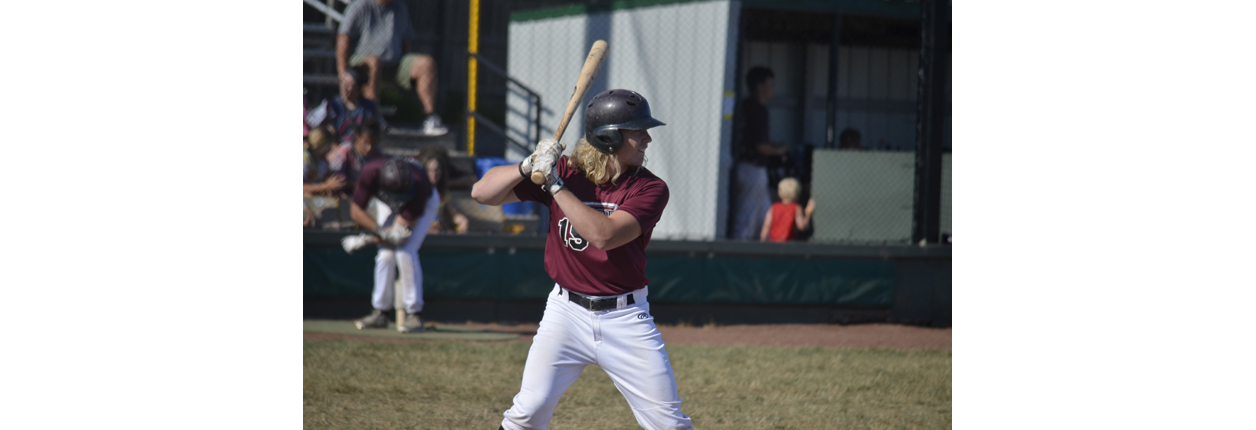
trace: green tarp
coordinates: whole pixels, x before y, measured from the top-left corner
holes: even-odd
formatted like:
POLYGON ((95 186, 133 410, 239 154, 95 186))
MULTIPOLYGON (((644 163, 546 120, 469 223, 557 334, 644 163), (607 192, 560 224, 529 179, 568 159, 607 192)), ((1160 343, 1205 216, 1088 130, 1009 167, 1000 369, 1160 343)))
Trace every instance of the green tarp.
MULTIPOLYGON (((650 300, 656 302, 699 304, 714 303, 759 304, 821 304, 869 307, 889 307, 893 302, 894 279, 894 261, 874 258, 817 258, 686 255, 665 253, 649 255, 647 277, 651 279, 650 300)), ((554 284, 543 269, 543 251, 536 249, 519 249, 511 253, 499 248, 492 253, 479 249, 424 248, 419 252, 424 278, 424 297, 431 299, 511 301, 542 300, 554 284)), ((339 247, 307 244, 304 249, 304 294, 306 298, 369 298, 371 291, 375 252, 366 249, 347 256, 339 247)))

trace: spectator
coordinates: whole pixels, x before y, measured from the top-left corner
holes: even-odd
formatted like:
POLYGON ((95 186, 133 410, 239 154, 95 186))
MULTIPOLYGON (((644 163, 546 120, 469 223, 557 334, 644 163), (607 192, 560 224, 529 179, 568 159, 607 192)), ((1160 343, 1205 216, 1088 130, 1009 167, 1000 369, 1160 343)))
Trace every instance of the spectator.
POLYGON ((815 198, 810 199, 804 210, 796 203, 801 189, 799 182, 793 178, 784 178, 778 184, 778 195, 781 201, 773 204, 767 214, 760 235, 760 241, 783 242, 793 240, 799 231, 806 230, 810 223, 815 207, 815 198))
POLYGON ((409 41, 415 37, 408 10, 403 2, 392 0, 363 0, 353 2, 345 10, 336 41, 336 68, 343 86, 361 83, 365 98, 377 101, 380 87, 384 79, 392 79, 404 89, 412 89, 411 79, 416 81, 415 89, 424 109, 425 117, 422 133, 428 135, 442 135, 448 132, 435 110, 436 65, 430 54, 409 54, 409 41), (365 66, 367 71, 365 82, 347 71, 353 66, 365 66), (356 39, 351 55, 351 39, 356 39))
POLYGON ((346 184, 344 175, 334 172, 330 167, 328 157, 333 148, 337 146, 335 135, 329 124, 312 129, 306 139, 303 155, 303 195, 309 197, 316 194, 333 193, 340 191, 346 184))
POLYGON ((316 226, 316 218, 312 211, 303 203, 304 215, 303 226, 308 228, 316 226))
MULTIPOLYGON (((374 241, 380 245, 376 258, 372 299, 373 313, 354 322, 357 329, 388 327, 386 311, 393 308, 394 294, 402 294, 406 314, 403 321, 397 321, 399 330, 407 333, 424 331, 423 321, 419 315, 424 305, 422 293, 422 272, 418 252, 427 233, 427 228, 435 218, 440 199, 423 168, 414 162, 380 157, 365 163, 354 190, 350 215, 359 226, 375 233, 374 241), (373 220, 366 210, 368 202, 376 202, 376 216, 373 220), (394 291, 393 284, 396 273, 400 276, 399 291, 394 291)), ((359 141, 370 134, 358 134, 359 141)))
POLYGON ((751 95, 743 100, 738 110, 739 117, 738 124, 741 129, 739 143, 736 147, 735 188, 736 192, 733 231, 733 239, 752 240, 761 228, 760 223, 772 202, 769 193, 767 165, 773 158, 782 159, 789 151, 785 145, 770 141, 769 114, 766 103, 774 94, 774 76, 771 70, 764 67, 754 67, 745 76, 751 95))
POLYGON ((310 125, 331 124, 340 137, 340 141, 350 145, 353 141, 356 127, 362 123, 368 118, 376 118, 380 123, 381 130, 387 127, 376 102, 362 97, 361 82, 365 80, 366 72, 360 68, 353 68, 346 72, 352 79, 341 81, 338 95, 324 102, 314 109, 313 114, 307 114, 307 121, 310 125))
POLYGON ((457 210, 450 202, 449 188, 450 164, 448 153, 443 147, 431 146, 422 150, 417 158, 426 171, 430 181, 434 184, 440 196, 440 204, 435 221, 430 226, 429 233, 438 233, 442 231, 452 231, 459 234, 466 233, 469 225, 469 219, 457 210))
POLYGON ((330 165, 331 169, 344 175, 350 188, 355 187, 364 166, 371 161, 380 158, 385 158, 379 149, 378 144, 382 132, 380 123, 376 118, 370 117, 354 128, 354 138, 351 145, 341 145, 330 158, 330 165))
POLYGON ((857 130, 853 128, 845 128, 839 136, 839 143, 838 150, 858 150, 862 149, 861 140, 861 133, 857 130))

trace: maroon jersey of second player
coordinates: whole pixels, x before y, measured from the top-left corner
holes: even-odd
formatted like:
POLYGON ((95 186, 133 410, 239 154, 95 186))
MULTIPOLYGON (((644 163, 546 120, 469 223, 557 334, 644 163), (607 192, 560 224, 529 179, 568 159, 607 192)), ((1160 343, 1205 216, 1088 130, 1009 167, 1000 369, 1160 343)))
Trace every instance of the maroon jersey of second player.
MULTIPOLYGON (((416 163, 407 161, 410 167, 413 187, 413 196, 400 204, 399 216, 407 221, 412 222, 416 220, 424 214, 427 201, 431 196, 434 189, 424 169, 416 163)), ((379 183, 380 173, 383 166, 390 158, 386 157, 379 157, 366 163, 363 167, 353 194, 353 203, 365 209, 371 197, 376 197, 387 203, 379 183)), ((391 208, 396 213, 398 208, 391 208)))
POLYGON ((560 286, 581 294, 599 296, 624 294, 645 287, 650 281, 645 275, 646 261, 645 251, 655 225, 661 216, 670 195, 664 181, 642 167, 635 174, 625 173, 620 176, 617 185, 607 184, 596 186, 585 175, 567 166, 567 156, 562 156, 557 163, 557 175, 564 180, 564 188, 570 191, 586 205, 608 216, 614 211, 622 211, 634 217, 641 227, 642 234, 626 244, 609 251, 598 249, 582 238, 550 194, 526 179, 514 188, 515 195, 522 201, 536 201, 549 207, 551 214, 549 223, 550 227, 545 250, 545 270, 560 286))

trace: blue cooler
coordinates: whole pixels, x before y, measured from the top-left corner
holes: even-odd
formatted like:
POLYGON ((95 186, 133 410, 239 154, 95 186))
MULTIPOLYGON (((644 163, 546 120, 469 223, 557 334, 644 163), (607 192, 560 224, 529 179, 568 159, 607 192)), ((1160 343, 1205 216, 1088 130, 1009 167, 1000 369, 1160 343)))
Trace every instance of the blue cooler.
MULTIPOLYGON (((476 157, 475 164, 477 179, 482 179, 484 174, 490 169, 497 166, 517 164, 514 162, 510 162, 503 158, 495 157, 476 157)), ((529 201, 525 202, 519 202, 506 204, 501 207, 505 215, 532 215, 534 212, 533 206, 534 202, 529 201)))

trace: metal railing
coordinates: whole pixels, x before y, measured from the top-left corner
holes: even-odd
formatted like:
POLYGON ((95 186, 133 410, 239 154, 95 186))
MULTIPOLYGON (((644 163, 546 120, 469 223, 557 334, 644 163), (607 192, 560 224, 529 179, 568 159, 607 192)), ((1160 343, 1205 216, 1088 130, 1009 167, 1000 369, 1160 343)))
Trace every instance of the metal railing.
POLYGON ((517 86, 525 92, 534 102, 536 107, 533 122, 533 129, 532 144, 521 143, 510 136, 502 126, 497 124, 480 114, 469 109, 465 112, 469 118, 475 118, 477 123, 482 122, 486 129, 502 137, 506 142, 515 146, 525 153, 531 153, 536 142, 541 141, 541 119, 542 107, 540 95, 532 89, 510 76, 504 69, 477 53, 467 52, 468 57, 474 58, 486 69, 504 78, 508 82, 517 86))
POLYGON ((335 5, 338 1, 345 4, 347 6, 356 0, 326 0, 322 2, 315 0, 303 0, 305 4, 309 5, 318 10, 326 16, 325 23, 327 26, 331 26, 344 20, 344 15, 335 10, 335 5))

